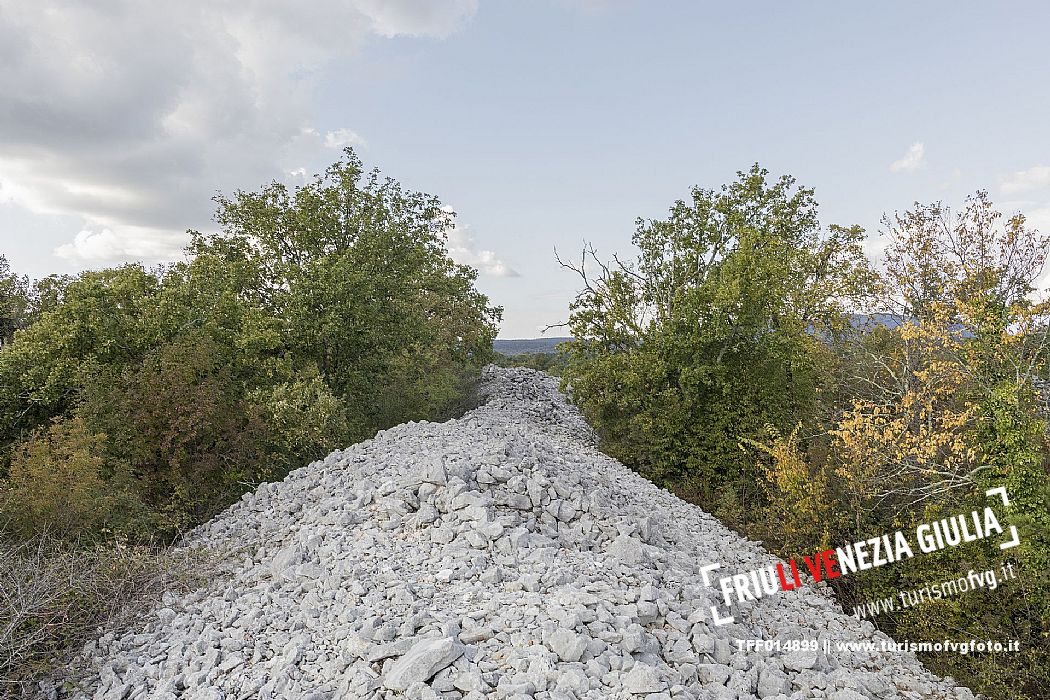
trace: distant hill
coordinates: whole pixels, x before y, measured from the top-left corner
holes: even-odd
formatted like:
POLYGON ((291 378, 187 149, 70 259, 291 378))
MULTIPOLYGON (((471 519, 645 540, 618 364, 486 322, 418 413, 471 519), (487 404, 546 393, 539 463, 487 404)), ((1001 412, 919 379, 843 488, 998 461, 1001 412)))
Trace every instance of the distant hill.
POLYGON ((878 325, 890 329, 903 325, 904 319, 900 316, 895 314, 883 313, 875 313, 873 314, 855 314, 851 315, 851 325, 857 329, 870 330, 878 325))
POLYGON ((554 353, 559 344, 572 340, 572 337, 549 337, 545 338, 521 339, 496 339, 493 343, 493 349, 497 352, 509 356, 537 353, 554 353))
MULTIPOLYGON (((495 351, 507 356, 540 353, 555 353, 559 344, 572 340, 572 337, 546 337, 544 338, 518 339, 496 339, 492 345, 495 351)), ((855 329, 868 331, 877 326, 882 326, 888 328, 894 328, 902 324, 902 319, 896 315, 884 313, 876 313, 871 315, 859 314, 853 314, 850 319, 851 324, 855 329)))

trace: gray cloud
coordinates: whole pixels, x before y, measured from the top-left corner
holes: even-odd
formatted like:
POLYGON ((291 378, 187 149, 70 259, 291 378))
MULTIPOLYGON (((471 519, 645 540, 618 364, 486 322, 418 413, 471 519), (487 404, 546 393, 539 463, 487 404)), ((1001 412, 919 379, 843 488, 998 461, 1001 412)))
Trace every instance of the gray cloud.
POLYGON ((215 191, 254 186, 289 174, 322 155, 333 142, 361 140, 348 126, 321 135, 311 124, 315 76, 328 62, 354 54, 371 36, 447 36, 475 13, 477 0, 342 0, 327 0, 295 5, 277 0, 241 4, 226 0, 184 0, 177 3, 142 3, 131 0, 30 3, 0 0, 0 198, 39 213, 71 214, 83 217, 83 229, 55 252, 65 258, 93 262, 169 257, 182 241, 181 230, 209 225, 215 191))

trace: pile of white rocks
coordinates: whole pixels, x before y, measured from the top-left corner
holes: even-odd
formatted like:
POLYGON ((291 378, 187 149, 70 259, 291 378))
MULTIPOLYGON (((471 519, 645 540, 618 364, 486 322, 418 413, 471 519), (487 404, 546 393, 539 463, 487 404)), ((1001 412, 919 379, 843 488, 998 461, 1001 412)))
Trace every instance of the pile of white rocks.
POLYGON ((511 699, 670 698, 972 698, 971 692, 927 672, 911 653, 824 649, 824 640, 885 640, 870 624, 846 615, 825 591, 809 587, 733 607, 735 623, 716 626, 711 611, 721 593, 703 585, 700 566, 717 561, 743 572, 773 560, 759 545, 739 537, 706 513, 652 484, 596 449, 588 427, 557 391, 555 379, 530 370, 489 368, 483 373, 483 406, 447 423, 405 423, 292 473, 281 483, 265 484, 189 536, 189 544, 225 551, 229 574, 220 583, 182 598, 169 596, 137 632, 88 644, 80 659, 94 674, 75 696, 102 698, 302 698, 511 699), (782 640, 782 650, 743 650, 737 640, 782 640))

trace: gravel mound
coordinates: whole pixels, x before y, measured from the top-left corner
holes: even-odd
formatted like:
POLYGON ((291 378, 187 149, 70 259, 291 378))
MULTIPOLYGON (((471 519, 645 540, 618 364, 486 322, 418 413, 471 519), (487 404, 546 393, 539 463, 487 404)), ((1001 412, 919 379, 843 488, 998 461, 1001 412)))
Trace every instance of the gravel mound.
POLYGON ((531 370, 487 368, 483 374, 483 405, 455 421, 403 424, 292 473, 282 482, 264 485, 191 534, 188 543, 227 552, 229 577, 212 587, 181 598, 169 596, 138 632, 115 639, 110 634, 85 646, 81 661, 96 670, 81 698, 408 698, 419 699, 748 698, 973 698, 969 691, 927 672, 912 654, 879 651, 741 650, 737 640, 817 641, 889 639, 869 625, 843 613, 826 591, 810 587, 734 607, 735 624, 715 626, 709 608, 720 596, 702 583, 700 565, 722 561, 725 574, 766 565, 773 559, 761 547, 734 534, 707 513, 674 497, 598 451, 586 423, 556 390, 556 380, 531 370))

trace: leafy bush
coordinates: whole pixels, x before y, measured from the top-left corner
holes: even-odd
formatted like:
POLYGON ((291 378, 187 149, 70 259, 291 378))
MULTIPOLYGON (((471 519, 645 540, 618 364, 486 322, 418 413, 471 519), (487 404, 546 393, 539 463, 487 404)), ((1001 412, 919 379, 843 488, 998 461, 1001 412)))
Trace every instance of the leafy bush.
MULTIPOLYGON (((110 464, 127 463, 136 479, 142 501, 157 517, 158 534, 169 535, 210 517, 250 486, 280 473, 269 452, 270 430, 258 407, 250 404, 233 376, 229 362, 217 342, 200 333, 191 333, 150 351, 139 364, 127 367, 119 376, 108 378, 84 389, 84 402, 76 411, 96 429, 106 434, 105 454, 110 464)), ((138 533, 141 540, 150 533, 138 533)))
POLYGON ((134 490, 135 486, 123 464, 105 460, 104 435, 90 432, 81 417, 55 419, 48 427, 37 430, 31 438, 18 446, 13 456, 10 477, 0 493, 0 509, 13 533, 29 539, 39 532, 49 532, 54 536, 75 538, 83 534, 97 535, 122 531, 141 513, 134 490))

